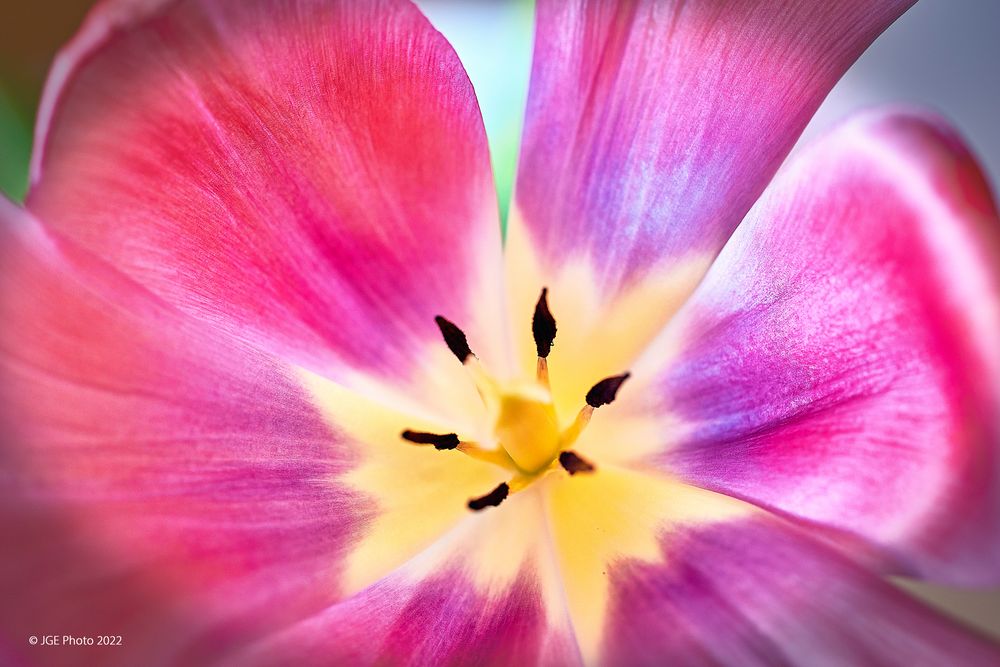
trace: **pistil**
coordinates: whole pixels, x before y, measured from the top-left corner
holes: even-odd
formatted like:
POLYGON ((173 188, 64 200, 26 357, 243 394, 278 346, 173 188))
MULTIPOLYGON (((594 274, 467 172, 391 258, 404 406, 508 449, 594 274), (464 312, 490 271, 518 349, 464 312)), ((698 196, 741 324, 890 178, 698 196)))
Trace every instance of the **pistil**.
POLYGON ((488 409, 495 410, 497 404, 499 392, 498 384, 485 370, 477 357, 472 351, 468 343, 465 333, 456 325, 441 315, 435 317, 435 321, 449 349, 463 365, 472 378, 479 394, 488 409))

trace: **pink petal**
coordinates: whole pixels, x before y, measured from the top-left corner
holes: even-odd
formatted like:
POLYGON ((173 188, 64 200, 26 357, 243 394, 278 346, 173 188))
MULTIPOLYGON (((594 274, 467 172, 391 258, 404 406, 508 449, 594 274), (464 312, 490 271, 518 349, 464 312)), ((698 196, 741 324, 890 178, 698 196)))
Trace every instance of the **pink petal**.
POLYGON ((502 512, 480 513, 438 545, 375 585, 270 639, 232 661, 234 665, 452 665, 580 665, 580 658, 564 608, 558 573, 545 538, 544 509, 534 488, 507 499, 502 512))
POLYGON ((750 504, 647 471, 631 471, 601 463, 592 474, 548 478, 547 514, 551 519, 551 538, 564 582, 565 599, 585 665, 775 665, 842 665, 953 664, 988 664, 1000 654, 996 648, 937 616, 846 557, 843 552, 853 545, 833 534, 787 521, 750 504))
POLYGON ((0 558, 1 625, 15 634, 19 652, 29 634, 119 634, 128 630, 128 649, 112 655, 126 664, 146 664, 151 656, 179 651, 210 652, 302 617, 342 596, 341 572, 349 551, 377 511, 374 501, 340 481, 359 458, 360 446, 327 424, 289 367, 245 346, 210 335, 187 319, 183 322, 116 273, 92 264, 86 273, 71 270, 49 237, 1 201, 3 273, 0 283, 0 426, 5 474, 0 481, 0 530, 17 544, 0 558), (102 296, 113 289, 124 309, 102 296))
MULTIPOLYGON (((589 318, 606 325, 620 311, 633 311, 616 303, 640 288, 648 294, 643 323, 634 323, 637 350, 656 333, 695 286, 712 259, 763 189, 826 93, 871 41, 909 6, 913 0, 851 0, 843 2, 740 0, 725 3, 646 0, 635 2, 539 0, 535 54, 514 207, 508 232, 509 266, 520 273, 537 262, 538 274, 515 278, 526 284, 513 286, 514 313, 528 312, 543 284, 559 299, 561 278, 587 292, 596 312, 589 318)), ((602 347, 600 335, 580 348, 602 347)))
MULTIPOLYGON (((0 550, 0 589, 5 603, 0 607, 0 656, 4 665, 47 667, 88 664, 121 667, 148 663, 150 655, 176 653, 181 645, 189 646, 196 635, 204 630, 198 611, 177 603, 169 587, 154 581, 139 567, 126 565, 93 548, 89 539, 62 513, 23 498, 4 483, 0 489, 0 529, 4 537, 4 548, 0 550), (52 634, 91 637, 114 634, 123 636, 122 646, 31 646, 27 638, 52 634)), ((184 654, 188 665, 200 665, 215 650, 204 644, 184 654)), ((6 470, 11 461, 3 460, 6 470)))
MULTIPOLYGON (((103 258, 166 301, 240 339, 349 385, 358 385, 357 374, 370 372, 401 384, 430 369, 426 347, 441 342, 432 317, 441 313, 465 327, 476 352, 494 366, 502 366, 498 219, 485 136, 473 89, 453 50, 410 2, 192 0, 188 2, 118 2, 100 6, 59 60, 45 94, 29 206, 46 224, 103 258)), ((438 394, 424 385, 423 398, 431 402, 438 394)))
POLYGON ((639 457, 696 485, 735 495, 784 513, 846 532, 876 550, 891 570, 958 583, 1000 582, 1000 494, 998 490, 1000 426, 996 420, 1000 403, 1000 281, 1000 238, 997 213, 976 162, 944 122, 924 114, 889 111, 862 115, 804 152, 781 173, 726 246, 707 277, 649 357, 631 392, 640 399, 623 413, 660 419, 659 450, 639 457), (660 362, 662 371, 642 390, 642 376, 660 362))
POLYGON ((1000 658, 1000 647, 963 629, 910 598, 796 527, 768 515, 679 531, 663 536, 661 562, 621 561, 612 565, 607 573, 612 589, 609 621, 599 664, 614 665, 714 664, 737 665, 995 665, 1000 658))

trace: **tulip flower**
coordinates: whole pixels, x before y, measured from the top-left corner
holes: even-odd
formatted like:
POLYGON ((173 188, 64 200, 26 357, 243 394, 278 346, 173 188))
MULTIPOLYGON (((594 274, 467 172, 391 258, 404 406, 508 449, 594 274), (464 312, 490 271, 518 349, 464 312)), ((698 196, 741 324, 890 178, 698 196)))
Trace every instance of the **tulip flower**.
POLYGON ((770 1, 538 0, 534 59, 514 201, 503 243, 486 139, 474 92, 454 51, 413 5, 403 0, 113 0, 100 4, 56 61, 42 100, 26 207, 3 203, 2 351, 3 458, 2 651, 24 664, 349 665, 998 664, 995 644, 909 598, 887 578, 896 575, 972 587, 999 582, 1000 229, 991 194, 973 157, 943 119, 915 109, 872 110, 849 120, 782 164, 796 138, 829 89, 871 41, 911 4, 908 0, 770 1))

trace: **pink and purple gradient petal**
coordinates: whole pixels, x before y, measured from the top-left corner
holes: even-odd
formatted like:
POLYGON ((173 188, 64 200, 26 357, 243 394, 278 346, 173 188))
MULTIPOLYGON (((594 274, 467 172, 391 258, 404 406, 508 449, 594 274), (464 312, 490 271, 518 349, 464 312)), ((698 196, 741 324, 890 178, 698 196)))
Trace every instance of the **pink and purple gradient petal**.
POLYGON ((454 565, 416 582, 406 581, 404 574, 395 574, 288 633, 252 658, 238 658, 237 664, 317 666, 336 664, 417 666, 422 665, 568 665, 578 663, 572 636, 568 634, 550 640, 536 573, 523 571, 508 589, 491 593, 480 592, 459 566, 454 565))
POLYGON ((852 61, 913 0, 734 2, 539 0, 535 62, 512 227, 531 265, 504 298, 497 207, 482 123, 471 84, 451 47, 407 0, 114 0, 100 4, 55 66, 40 114, 28 207, 43 224, 0 200, 0 437, 0 532, 21 546, 0 552, 0 594, 27 603, 0 608, 0 660, 133 665, 150 660, 186 665, 469 664, 998 664, 1000 649, 912 601, 877 575, 903 573, 962 584, 1000 583, 1000 349, 1000 219, 974 158, 938 119, 913 112, 868 113, 805 151, 763 190, 816 106, 852 61), (631 393, 599 416, 624 419, 615 439, 596 424, 583 436, 625 452, 582 479, 550 476, 484 513, 467 513, 463 478, 396 452, 402 426, 382 417, 405 396, 431 421, 449 408, 475 418, 454 396, 471 385, 440 341, 435 314, 460 322, 476 351, 502 378, 509 370, 504 303, 520 304, 555 276, 577 287, 555 357, 569 349, 583 374, 620 361, 605 343, 619 344, 629 362, 697 284, 720 249, 715 265, 636 370, 631 393), (124 650, 26 652, 23 638, 50 628, 62 634, 126 633, 124 650), (601 312, 644 316, 607 326, 601 312))
POLYGON ((887 111, 867 113, 839 128, 796 158, 777 178, 728 243, 709 274, 660 341, 670 358, 646 393, 641 410, 670 417, 661 451, 646 460, 694 484, 746 499, 776 511, 845 531, 880 550, 891 570, 965 585, 1000 581, 1000 501, 998 473, 1000 351, 995 340, 1000 327, 1000 224, 986 182, 961 141, 938 119, 925 114, 887 111))
POLYGON ((674 531, 662 537, 663 562, 619 561, 608 570, 612 593, 600 664, 609 666, 672 665, 932 665, 955 664, 986 667, 1000 661, 1000 648, 924 607, 799 528, 773 517, 763 515, 750 519, 674 531))
POLYGON ((28 207, 49 226, 105 260, 171 304, 239 339, 349 385, 359 377, 412 378, 427 361, 425 346, 439 339, 432 317, 441 313, 463 324, 482 357, 503 368, 499 224, 485 134, 472 86, 452 48, 410 2, 182 0, 150 3, 111 3, 99 7, 59 60, 43 100, 28 207))
POLYGON ((637 279, 694 256, 713 257, 757 198, 828 91, 873 39, 912 4, 912 0, 853 0, 838 2, 738 0, 733 2, 539 0, 537 10, 536 46, 515 199, 516 209, 549 275, 581 256, 593 266, 602 293, 593 298, 611 299, 637 279))
POLYGON ((336 664, 367 665, 547 665, 558 666, 582 664, 580 654, 569 620, 552 551, 544 538, 544 510, 537 487, 511 498, 503 513, 478 514, 399 569, 354 596, 260 642, 235 657, 231 665, 273 666, 293 664, 305 667, 336 664))
POLYGON ((374 503, 337 479, 356 465, 358 446, 336 433, 312 403, 291 369, 254 349, 221 339, 202 325, 178 317, 120 275, 94 262, 86 274, 70 268, 50 236, 2 201, 4 273, 0 280, 0 429, 6 473, 0 481, 5 526, 23 541, 12 554, 5 549, 0 575, 7 599, 24 599, 25 605, 4 604, 3 633, 19 648, 29 634, 106 634, 120 626, 131 631, 131 657, 224 648, 227 644, 297 619, 341 597, 339 575, 346 555, 375 512, 374 503), (116 622, 121 616, 148 615, 147 625, 116 622), (105 298, 113 290, 118 302, 105 298))

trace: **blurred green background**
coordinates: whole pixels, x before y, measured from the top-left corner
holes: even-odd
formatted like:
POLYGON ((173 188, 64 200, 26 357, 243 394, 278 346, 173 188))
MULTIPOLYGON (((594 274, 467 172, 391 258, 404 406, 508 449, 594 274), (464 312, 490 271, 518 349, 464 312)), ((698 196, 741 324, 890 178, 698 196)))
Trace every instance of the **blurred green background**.
POLYGON ((0 188, 7 196, 19 200, 24 194, 26 187, 26 174, 24 166, 28 160, 30 149, 29 124, 29 115, 22 109, 17 107, 14 99, 4 89, 0 89, 0 188))
POLYGON ((75 31, 93 0, 34 0, 30 2, 3 0, 0 4, 0 190, 15 200, 22 199, 27 185, 27 165, 30 155, 31 137, 35 111, 43 82, 54 53, 75 31))

